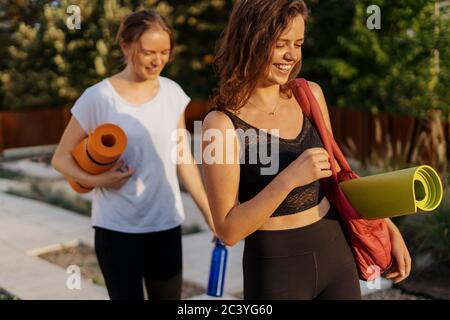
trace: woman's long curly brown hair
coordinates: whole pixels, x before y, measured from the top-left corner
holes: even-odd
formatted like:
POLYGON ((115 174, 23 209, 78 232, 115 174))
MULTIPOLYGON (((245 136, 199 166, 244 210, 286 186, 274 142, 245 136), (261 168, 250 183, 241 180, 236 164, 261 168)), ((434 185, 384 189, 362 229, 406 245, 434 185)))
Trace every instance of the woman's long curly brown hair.
MULTIPOLYGON (((269 66, 274 47, 276 42, 284 30, 295 17, 301 15, 306 23, 308 16, 308 9, 303 0, 237 0, 234 5, 228 23, 219 40, 216 51, 214 66, 219 79, 217 92, 214 100, 216 107, 220 110, 228 109, 237 110, 246 104, 256 86, 256 80, 264 76, 269 66)), ((301 68, 301 60, 294 67, 288 79, 296 78, 301 68)), ((285 85, 280 87, 283 94, 290 94, 289 86, 285 85)))

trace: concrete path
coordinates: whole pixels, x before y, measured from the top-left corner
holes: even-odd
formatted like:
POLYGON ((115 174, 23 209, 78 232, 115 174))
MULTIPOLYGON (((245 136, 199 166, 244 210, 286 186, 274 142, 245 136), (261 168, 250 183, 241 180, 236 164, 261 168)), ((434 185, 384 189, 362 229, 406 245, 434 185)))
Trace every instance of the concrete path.
POLYGON ((35 201, 25 199, 0 193, 0 287, 21 299, 107 299, 107 294, 104 288, 94 285, 82 279, 80 290, 69 290, 66 283, 71 274, 66 274, 66 270, 37 257, 37 253, 44 248, 79 240, 92 245, 93 234, 88 219, 77 214, 35 201))
MULTIPOLYGON (((21 188, 26 188, 26 184, 0 179, 0 287, 21 299, 108 299, 107 293, 104 288, 93 284, 87 281, 82 281, 81 290, 67 290, 66 282, 70 274, 66 274, 66 270, 37 257, 37 255, 47 251, 54 250, 60 245, 69 245, 80 242, 93 246, 94 233, 91 225, 90 218, 37 201, 22 198, 3 193, 10 187, 21 188)), ((183 253, 184 279, 206 287, 211 254, 213 247, 210 231, 183 236, 183 253)), ((235 246, 229 250, 229 265, 227 277, 227 287, 232 288, 231 292, 240 291, 239 287, 240 280, 233 275, 240 273, 240 265, 232 262, 240 259, 240 246, 235 246)), ((183 200, 188 218, 186 224, 191 225, 195 224, 200 226, 203 230, 207 230, 206 224, 195 205, 188 195, 183 194, 183 200)), ((210 297, 200 295, 198 299, 205 299, 210 297)), ((226 295, 222 298, 232 299, 234 297, 226 295)))

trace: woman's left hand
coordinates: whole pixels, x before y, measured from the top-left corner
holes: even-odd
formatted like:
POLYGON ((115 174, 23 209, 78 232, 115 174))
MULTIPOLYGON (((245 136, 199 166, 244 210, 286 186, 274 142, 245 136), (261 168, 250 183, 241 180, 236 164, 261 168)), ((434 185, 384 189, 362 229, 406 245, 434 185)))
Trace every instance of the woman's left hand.
POLYGON ((403 238, 400 232, 396 226, 392 225, 390 229, 390 233, 392 246, 392 253, 394 261, 393 268, 386 276, 386 279, 393 279, 394 283, 398 283, 402 281, 410 275, 411 269, 411 259, 410 255, 403 238))

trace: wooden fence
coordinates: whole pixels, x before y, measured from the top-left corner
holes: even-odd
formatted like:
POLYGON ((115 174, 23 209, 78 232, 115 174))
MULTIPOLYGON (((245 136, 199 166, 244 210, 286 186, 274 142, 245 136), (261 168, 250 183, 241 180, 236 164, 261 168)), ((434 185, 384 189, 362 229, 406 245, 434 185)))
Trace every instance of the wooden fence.
MULTIPOLYGON (((440 121, 443 133, 444 150, 439 146, 432 146, 427 139, 431 137, 435 129, 436 123, 430 124, 429 120, 423 120, 410 117, 403 117, 384 114, 374 114, 349 108, 344 109, 330 108, 330 116, 335 137, 345 153, 365 162, 375 155, 382 157, 389 157, 402 163, 409 162, 420 155, 416 162, 433 164, 433 160, 437 157, 435 153, 440 152, 440 158, 450 159, 450 134, 448 121, 440 121), (417 143, 423 144, 418 147, 417 143)), ((53 108, 48 109, 25 111, 6 111, 0 112, 0 152, 5 149, 42 145, 57 144, 70 118, 70 108, 53 108)), ((192 133, 194 121, 203 119, 210 105, 207 101, 192 101, 186 111, 186 121, 187 127, 192 133)))

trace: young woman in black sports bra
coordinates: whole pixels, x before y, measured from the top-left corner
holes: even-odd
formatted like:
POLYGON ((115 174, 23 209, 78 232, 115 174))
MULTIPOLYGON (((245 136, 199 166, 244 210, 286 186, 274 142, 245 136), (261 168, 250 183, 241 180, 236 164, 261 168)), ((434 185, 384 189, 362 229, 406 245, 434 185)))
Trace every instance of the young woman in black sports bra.
MULTIPOLYGON (((215 63, 219 79, 218 92, 215 98, 215 107, 206 117, 203 126, 203 157, 202 166, 216 233, 225 244, 232 245, 245 238, 243 262, 244 288, 244 299, 361 299, 361 294, 355 261, 342 229, 339 215, 324 196, 319 180, 331 176, 329 157, 316 130, 303 113, 289 88, 288 82, 297 76, 301 67, 301 47, 303 43, 308 9, 302 0, 237 0, 227 26, 219 42, 215 63)), ((331 125, 323 93, 317 84, 308 82, 320 105, 330 132, 331 125)), ((389 220, 398 256, 410 257, 398 230, 389 220)), ((405 259, 402 266, 408 274, 410 266, 405 259)), ((401 274, 392 274, 399 280, 401 274)))

